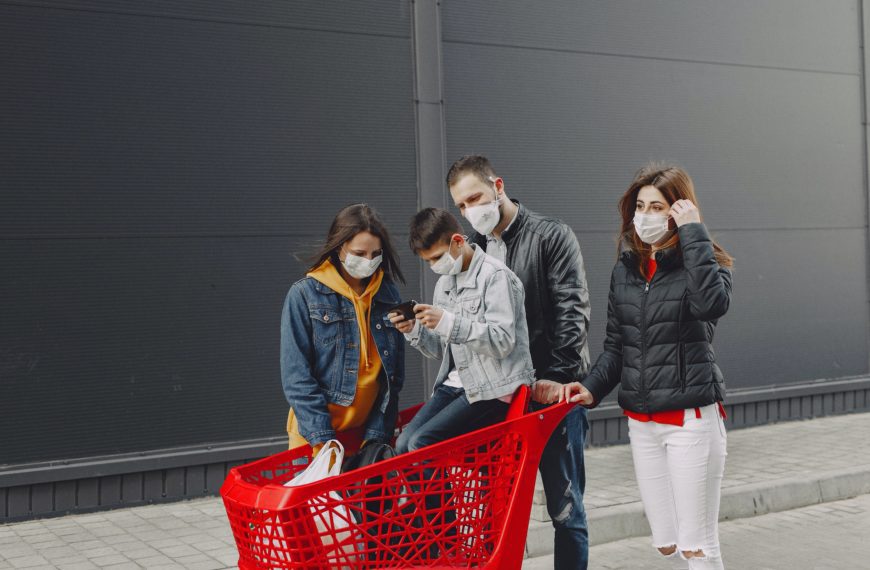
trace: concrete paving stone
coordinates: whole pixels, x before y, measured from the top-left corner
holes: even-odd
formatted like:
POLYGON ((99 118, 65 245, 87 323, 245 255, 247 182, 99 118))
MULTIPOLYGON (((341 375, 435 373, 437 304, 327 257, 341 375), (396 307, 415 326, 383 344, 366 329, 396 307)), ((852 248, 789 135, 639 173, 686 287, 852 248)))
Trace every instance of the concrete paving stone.
POLYGON ((141 570, 141 567, 137 564, 130 562, 124 562, 126 563, 113 564, 106 566, 101 567, 107 570, 141 570))
POLYGON ((136 543, 141 542, 141 539, 133 535, 129 534, 125 532, 126 533, 102 537, 103 543, 110 545, 126 545, 132 543, 136 543))
POLYGON ((36 568, 38 567, 47 568, 51 566, 50 562, 41 556, 35 555, 29 555, 31 556, 17 557, 8 559, 7 562, 14 568, 36 568))
POLYGON ((136 559, 135 562, 144 568, 157 568, 165 566, 170 566, 174 564, 173 560, 161 554, 159 555, 146 558, 136 559))
POLYGON ((184 544, 181 545, 158 548, 163 554, 172 558, 177 558, 185 556, 198 555, 199 551, 188 545, 184 544))
POLYGON ((157 528, 166 529, 167 524, 169 529, 188 526, 190 525, 178 517, 167 513, 160 517, 148 519, 148 523, 157 528))
POLYGON ((135 531, 127 530, 128 534, 137 537, 140 541, 150 543, 165 540, 173 540, 173 536, 165 531, 157 529, 151 529, 144 531, 135 531))
POLYGON ((114 526, 107 526, 109 527, 104 527, 92 529, 89 530, 94 536, 101 539, 112 536, 125 535, 128 533, 125 529, 114 526))
POLYGON ((158 518, 164 516, 163 511, 159 509, 159 506, 151 506, 141 507, 141 510, 137 514, 142 518, 146 520, 154 518, 158 518))
POLYGON ((175 562, 179 563, 187 567, 192 563, 213 561, 215 559, 202 553, 198 553, 193 555, 174 557, 175 562))
POLYGON ((144 560, 137 560, 136 563, 143 568, 152 568, 155 570, 174 570, 177 568, 183 570, 183 567, 165 556, 156 556, 153 558, 148 558, 144 560))
POLYGON ((75 525, 67 526, 55 529, 53 529, 53 534, 57 536, 64 537, 77 535, 85 533, 84 529, 79 525, 75 525))
POLYGON ((205 519, 197 522, 194 526, 197 528, 205 530, 219 528, 224 528, 228 527, 228 522, 224 520, 214 519, 205 519))
MULTIPOLYGON (((194 542, 189 542, 189 544, 198 550, 206 553, 227 548, 228 544, 225 542, 213 539, 201 539, 194 542)), ((193 539, 198 537, 189 537, 193 539)))
POLYGON ((38 551, 40 555, 51 560, 64 559, 80 556, 80 552, 71 547, 65 545, 65 546, 52 547, 48 548, 42 548, 38 551))
POLYGON ((89 557, 91 562, 101 568, 107 566, 125 563, 129 563, 131 561, 121 554, 115 553, 115 554, 93 558, 89 557))
POLYGON ((88 514, 75 515, 76 519, 79 524, 83 524, 101 522, 105 522, 107 519, 103 513, 92 513, 88 514))
POLYGON ((214 560, 207 560, 209 561, 195 562, 191 563, 187 565, 187 570, 222 570, 228 567, 223 564, 214 560))
POLYGON ((20 543, 4 547, 2 553, 2 557, 9 559, 19 557, 32 556, 36 554, 36 550, 30 545, 29 545, 22 542, 20 543))
POLYGON ((187 546, 178 539, 172 538, 159 539, 161 540, 148 541, 148 544, 154 548, 160 550, 164 550, 165 548, 181 546, 187 546))
POLYGON ((59 563, 57 567, 60 570, 94 570, 100 568, 89 561, 70 561, 65 563, 59 563))
POLYGON ((46 533, 41 536, 35 536, 27 537, 23 540, 28 544, 32 545, 35 549, 40 550, 45 548, 49 548, 57 546, 66 546, 68 543, 51 534, 50 531, 46 531, 46 533))
POLYGON ((66 542, 71 544, 92 541, 96 539, 93 534, 84 530, 75 533, 65 534, 56 535, 66 542))
POLYGON ((143 543, 140 543, 132 547, 121 552, 130 559, 135 560, 153 557, 161 554, 159 551, 143 543))
POLYGON ((238 563, 239 557, 237 552, 234 550, 231 552, 211 555, 214 559, 228 567, 236 568, 238 563))
POLYGON ((82 551, 93 550, 91 549, 99 548, 104 546, 104 544, 101 540, 97 540, 92 538, 92 539, 85 541, 71 542, 70 545, 77 550, 82 551))
POLYGON ((39 520, 32 521, 25 521, 17 523, 14 526, 16 533, 26 532, 31 530, 44 528, 43 521, 39 520))
POLYGON ((92 559, 114 555, 118 554, 118 552, 115 548, 107 546, 101 543, 101 546, 96 548, 81 550, 80 554, 85 557, 92 560, 92 559))

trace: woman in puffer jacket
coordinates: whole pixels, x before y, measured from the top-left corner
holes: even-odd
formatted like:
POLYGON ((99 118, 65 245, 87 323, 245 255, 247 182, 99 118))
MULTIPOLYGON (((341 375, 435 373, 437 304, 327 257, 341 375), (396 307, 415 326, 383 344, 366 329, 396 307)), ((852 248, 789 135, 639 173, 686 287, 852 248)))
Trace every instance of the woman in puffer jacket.
POLYGON ((611 277, 604 351, 584 381, 563 386, 562 397, 593 407, 619 385, 618 401, 628 419, 632 453, 642 501, 651 527, 653 545, 664 555, 671 558, 674 569, 724 569, 717 536, 720 493, 726 453, 725 412, 722 404, 725 394, 724 379, 711 344, 717 322, 728 310, 731 297, 731 256, 713 241, 701 219, 691 178, 682 168, 652 164, 641 169, 619 203, 622 221, 619 257, 611 277))

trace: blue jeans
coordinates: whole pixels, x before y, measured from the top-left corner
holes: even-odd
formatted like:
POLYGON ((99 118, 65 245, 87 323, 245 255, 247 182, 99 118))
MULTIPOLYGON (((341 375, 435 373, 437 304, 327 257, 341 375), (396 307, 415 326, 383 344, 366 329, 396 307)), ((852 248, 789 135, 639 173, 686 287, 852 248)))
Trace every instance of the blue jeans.
POLYGON ((405 426, 396 443, 397 453, 404 453, 422 448, 493 424, 504 420, 509 405, 499 400, 486 400, 469 403, 462 388, 454 388, 441 384, 435 390, 433 396, 418 412, 409 424, 405 426))
MULTIPOLYGON (((552 520, 555 531, 554 556, 554 570, 586 570, 588 565, 589 548, 587 522, 583 501, 585 487, 584 443, 588 429, 587 410, 577 405, 557 427, 545 447, 540 464, 541 477, 545 492, 548 512, 552 520)), ((533 403, 533 410, 545 407, 533 403)))

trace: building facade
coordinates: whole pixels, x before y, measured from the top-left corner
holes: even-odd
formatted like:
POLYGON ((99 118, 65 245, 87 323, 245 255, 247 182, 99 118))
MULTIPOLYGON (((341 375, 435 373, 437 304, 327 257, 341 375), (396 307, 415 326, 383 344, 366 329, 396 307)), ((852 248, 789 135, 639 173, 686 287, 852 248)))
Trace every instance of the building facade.
MULTIPOLYGON (((213 494, 232 465, 282 449, 287 408, 278 371, 279 320, 283 299, 341 206, 364 201, 381 211, 402 253, 405 298, 430 299, 435 276, 412 256, 407 244, 409 217, 421 206, 452 207, 443 180, 450 162, 467 153, 487 154, 505 181, 507 193, 534 210, 560 217, 573 227, 583 249, 592 301, 592 359, 601 351, 610 270, 616 258, 617 201, 638 167, 648 160, 674 160, 693 174, 706 223, 736 260, 733 307, 717 330, 716 349, 728 383, 731 427, 870 409, 870 290, 868 286, 867 67, 864 51, 870 7, 862 0, 642 0, 607 2, 530 2, 484 0, 264 1, 0 0, 0 355, 0 521, 213 494)), ((591 412, 593 445, 626 441, 624 419, 612 404, 591 412)), ((410 350, 403 405, 424 400, 433 372, 410 350)))

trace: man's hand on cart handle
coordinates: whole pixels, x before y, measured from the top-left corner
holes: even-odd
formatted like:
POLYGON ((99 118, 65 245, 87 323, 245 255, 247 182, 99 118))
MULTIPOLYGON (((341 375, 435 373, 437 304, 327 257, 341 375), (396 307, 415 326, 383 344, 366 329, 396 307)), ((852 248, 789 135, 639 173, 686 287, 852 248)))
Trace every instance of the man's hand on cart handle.
POLYGON ((579 403, 585 406, 592 405, 594 401, 594 398, 587 388, 578 382, 573 382, 561 386, 562 390, 559 399, 560 402, 566 400, 572 403, 579 403))
POLYGON ((536 402, 543 404, 549 404, 561 401, 563 386, 562 384, 551 380, 543 379, 538 379, 533 383, 531 398, 536 402))

